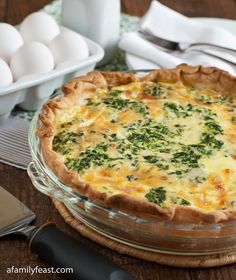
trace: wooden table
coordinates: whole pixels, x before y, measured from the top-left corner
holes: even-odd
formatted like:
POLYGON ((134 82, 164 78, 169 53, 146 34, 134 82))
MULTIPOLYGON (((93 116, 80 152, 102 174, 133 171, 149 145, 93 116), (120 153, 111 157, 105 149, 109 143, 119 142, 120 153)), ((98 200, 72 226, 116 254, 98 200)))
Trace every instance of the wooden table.
MULTIPOLYGON (((180 280, 211 280, 222 279, 227 280, 232 279, 236 279, 236 265, 230 265, 222 267, 205 269, 191 269, 175 268, 142 261, 138 259, 121 255, 80 236, 77 232, 65 224, 64 220, 60 216, 53 206, 50 199, 36 190, 28 177, 26 172, 4 164, 0 164, 0 184, 31 208, 37 215, 37 219, 36 224, 40 225, 48 220, 55 221, 58 227, 101 253, 126 269, 138 279, 149 280, 180 280)), ((31 278, 26 274, 11 275, 6 273, 6 269, 11 266, 20 267, 34 266, 47 267, 46 263, 42 261, 36 256, 28 251, 25 241, 21 238, 11 236, 0 239, 0 280, 17 279, 21 280, 31 278)), ((236 19, 236 0, 207 0, 203 1, 191 0, 161 0, 162 3, 182 13, 187 16, 209 17, 218 17, 236 19)), ((0 0, 0 21, 4 21, 13 24, 17 24, 28 14, 39 9, 51 1, 47 0, 0 0)), ((122 11, 133 15, 142 16, 147 9, 151 1, 149 0, 122 0, 122 11)), ((32 275, 32 279, 60 279, 59 275, 45 274, 32 275)))

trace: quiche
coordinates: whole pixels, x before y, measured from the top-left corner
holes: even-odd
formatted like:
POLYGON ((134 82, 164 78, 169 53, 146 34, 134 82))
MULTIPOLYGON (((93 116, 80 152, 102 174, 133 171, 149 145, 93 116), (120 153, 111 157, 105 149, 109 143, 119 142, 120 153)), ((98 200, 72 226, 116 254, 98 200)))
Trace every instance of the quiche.
POLYGON ((212 223, 236 220, 236 78, 224 71, 213 67, 205 68, 201 66, 192 67, 184 64, 174 69, 155 70, 140 78, 131 73, 111 72, 91 72, 85 76, 73 79, 63 86, 64 97, 46 103, 40 116, 40 125, 38 133, 44 158, 47 164, 62 181, 73 188, 80 194, 104 206, 140 217, 157 220, 170 220, 175 222, 212 223))

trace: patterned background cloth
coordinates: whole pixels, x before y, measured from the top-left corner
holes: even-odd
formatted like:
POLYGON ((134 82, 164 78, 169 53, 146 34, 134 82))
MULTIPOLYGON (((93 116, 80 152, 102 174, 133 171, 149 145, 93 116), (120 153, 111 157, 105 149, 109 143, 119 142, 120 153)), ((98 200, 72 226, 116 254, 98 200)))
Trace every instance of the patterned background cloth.
MULTIPOLYGON (((28 134, 29 122, 34 115, 34 111, 27 112, 17 107, 12 111, 10 118, 2 126, 0 123, 0 162, 2 162, 14 166, 18 168, 26 169, 31 160, 30 152, 28 145, 28 134)), ((101 70, 121 71, 128 70, 125 60, 125 53, 121 50, 119 48, 115 57, 109 64, 102 66, 95 68, 101 70)), ((130 31, 134 31, 138 29, 140 18, 123 14, 121 16, 121 33, 130 31)), ((50 4, 45 7, 41 10, 47 13, 54 17, 56 21, 60 24, 61 20, 61 12, 62 0, 55 0, 50 4)))

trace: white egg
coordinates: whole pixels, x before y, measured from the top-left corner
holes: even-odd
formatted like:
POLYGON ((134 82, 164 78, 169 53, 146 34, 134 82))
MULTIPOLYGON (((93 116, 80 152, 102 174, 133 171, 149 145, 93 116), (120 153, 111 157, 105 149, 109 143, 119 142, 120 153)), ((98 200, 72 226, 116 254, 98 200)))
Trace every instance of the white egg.
POLYGON ((37 41, 47 44, 56 36, 60 33, 60 30, 58 25, 52 16, 49 15, 43 12, 35 12, 26 17, 21 24, 19 30, 24 40, 24 42, 37 41))
POLYGON ((0 57, 4 59, 7 63, 9 61, 12 55, 19 47, 23 45, 23 41, 22 37, 16 28, 9 24, 5 23, 0 23, 0 57))
POLYGON ((0 59, 0 87, 8 86, 9 85, 13 82, 13 78, 12 73, 7 63, 2 59, 0 59))
POLYGON ((85 41, 81 35, 72 31, 66 31, 62 32, 51 41, 49 45, 48 45, 52 52, 55 60, 55 63, 58 64, 68 61, 74 61, 74 60, 78 61, 87 58, 89 55, 89 49, 86 42, 85 41))
POLYGON ((26 75, 35 74, 40 74, 45 73, 51 71, 54 67, 54 59, 52 54, 48 47, 47 47, 43 44, 39 42, 32 42, 24 44, 21 48, 20 48, 16 51, 12 57, 10 64, 10 67, 13 73, 14 79, 18 80, 21 77, 26 75))

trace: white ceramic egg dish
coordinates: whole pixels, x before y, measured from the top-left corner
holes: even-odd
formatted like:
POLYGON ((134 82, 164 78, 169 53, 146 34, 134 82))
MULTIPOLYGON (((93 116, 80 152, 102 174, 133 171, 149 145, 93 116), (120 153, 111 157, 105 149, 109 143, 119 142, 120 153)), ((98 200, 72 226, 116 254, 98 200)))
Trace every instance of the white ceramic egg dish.
POLYGON ((17 28, 5 23, 0 23, 0 123, 7 119, 12 109, 17 105, 26 110, 35 110, 58 88, 65 82, 73 77, 85 74, 89 71, 94 69, 95 65, 103 58, 104 52, 102 48, 92 41, 67 28, 58 25, 52 17, 42 12, 38 12, 32 14, 23 20, 23 21, 17 28))

